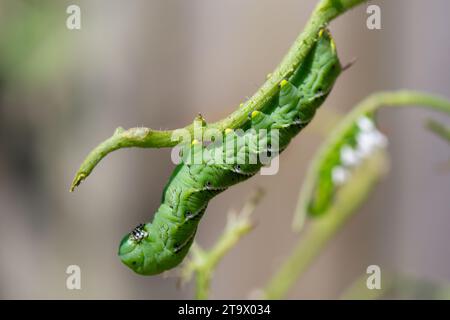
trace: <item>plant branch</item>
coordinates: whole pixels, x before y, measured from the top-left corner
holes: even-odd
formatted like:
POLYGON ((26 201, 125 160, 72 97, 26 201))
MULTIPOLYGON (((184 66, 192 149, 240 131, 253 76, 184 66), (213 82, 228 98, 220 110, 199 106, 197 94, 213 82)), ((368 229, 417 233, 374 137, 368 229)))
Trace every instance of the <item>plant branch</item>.
POLYGON ((233 248, 243 236, 250 232, 253 227, 250 217, 263 196, 263 190, 257 189, 255 193, 247 200, 239 214, 237 214, 233 211, 229 212, 226 227, 214 246, 208 251, 201 249, 195 242, 191 249, 191 258, 184 266, 182 272, 182 278, 184 282, 188 281, 194 272, 196 275, 196 299, 208 299, 210 284, 214 270, 225 254, 233 248))
MULTIPOLYGON (((319 31, 335 18, 355 6, 367 0, 321 0, 316 7, 311 16, 304 30, 298 37, 282 61, 268 79, 250 99, 244 103, 235 111, 227 117, 217 122, 208 125, 208 127, 217 129, 222 131, 228 128, 240 128, 247 120, 248 114, 253 111, 261 109, 278 91, 278 86, 281 81, 291 75, 303 61, 314 44, 318 35, 319 31)), ((91 173, 94 168, 107 154, 118 149, 132 147, 151 148, 174 147, 180 142, 179 138, 174 139, 174 135, 176 131, 181 129, 162 131, 141 127, 125 130, 119 127, 112 136, 92 150, 81 165, 73 180, 70 191, 72 191, 91 173)), ((192 135, 193 133, 193 124, 182 128, 192 135)))
POLYGON ((389 292, 395 287, 395 282, 396 276, 392 273, 388 271, 383 270, 383 274, 381 278, 381 288, 377 289, 369 289, 367 285, 368 274, 364 273, 357 278, 353 283, 340 294, 339 299, 342 300, 376 300, 381 299, 389 292))
POLYGON ((306 218, 307 214, 305 210, 307 202, 313 191, 314 184, 321 160, 332 146, 338 143, 343 133, 347 131, 362 115, 376 111, 382 107, 409 107, 416 105, 428 108, 446 113, 450 115, 450 102, 443 98, 433 95, 416 91, 404 90, 399 91, 385 92, 381 92, 373 94, 362 101, 348 114, 345 117, 332 132, 327 140, 322 145, 312 161, 312 163, 303 184, 293 221, 293 230, 300 231, 306 218))
POLYGON ((386 173, 388 167, 387 154, 381 149, 364 162, 361 166, 356 169, 352 175, 352 180, 341 188, 337 194, 335 205, 330 208, 321 218, 318 218, 312 222, 304 237, 300 238, 298 243, 291 254, 271 279, 263 291, 263 298, 268 299, 282 299, 300 276, 304 273, 332 237, 340 230, 342 225, 355 213, 357 208, 362 204, 369 194, 372 188, 379 179, 386 173))
POLYGON ((431 119, 427 121, 426 127, 431 131, 441 138, 449 143, 450 143, 450 127, 448 127, 441 123, 431 119))
MULTIPOLYGON (((300 238, 299 242, 285 262, 271 280, 264 291, 264 297, 270 299, 281 299, 296 281, 307 269, 330 239, 335 235, 343 224, 355 213, 357 208, 366 198, 375 184, 387 169, 387 154, 380 149, 378 153, 374 154, 352 173, 352 178, 337 193, 334 205, 321 216, 313 220, 304 238, 300 238)), ((348 130, 361 116, 374 112, 383 106, 398 107, 419 105, 450 114, 450 102, 442 98, 419 92, 402 90, 395 92, 383 92, 372 95, 358 104, 337 126, 322 145, 313 160, 301 190, 294 221, 294 229, 298 230, 302 226, 306 216, 305 205, 313 192, 315 181, 320 165, 328 151, 334 147, 348 130)))

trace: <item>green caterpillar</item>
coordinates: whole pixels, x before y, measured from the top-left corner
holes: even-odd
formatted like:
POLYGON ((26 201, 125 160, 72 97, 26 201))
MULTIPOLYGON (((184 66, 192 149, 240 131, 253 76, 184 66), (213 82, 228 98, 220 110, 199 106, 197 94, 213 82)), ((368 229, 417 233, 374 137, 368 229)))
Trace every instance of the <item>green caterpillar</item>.
MULTIPOLYGON (((222 148, 224 141, 215 141, 206 147, 194 140, 192 148, 184 148, 183 161, 176 167, 163 192, 162 203, 155 214, 153 222, 139 225, 129 234, 124 237, 119 247, 119 255, 123 263, 139 274, 154 275, 177 266, 185 257, 193 241, 199 221, 203 215, 210 200, 215 196, 231 186, 249 178, 258 172, 263 164, 259 157, 256 163, 237 161, 248 159, 255 154, 260 155, 264 153, 272 158, 277 150, 282 151, 286 148, 292 138, 311 121, 316 111, 328 95, 342 69, 336 51, 334 42, 328 32, 321 30, 315 44, 304 61, 292 74, 289 78, 281 81, 278 93, 259 111, 252 112, 246 124, 242 129, 246 130, 243 136, 244 143, 233 148, 222 148), (229 158, 230 154, 235 163, 215 163, 210 160, 217 156, 226 154, 229 158), (187 160, 197 152, 202 152, 204 162, 200 164, 190 164, 187 160), (278 134, 260 137, 259 133, 263 129, 278 134), (276 151, 273 145, 273 136, 277 137, 278 143, 276 151), (261 140, 268 148, 261 148, 261 140)), ((225 138, 238 135, 232 130, 228 128, 225 132, 225 138)))

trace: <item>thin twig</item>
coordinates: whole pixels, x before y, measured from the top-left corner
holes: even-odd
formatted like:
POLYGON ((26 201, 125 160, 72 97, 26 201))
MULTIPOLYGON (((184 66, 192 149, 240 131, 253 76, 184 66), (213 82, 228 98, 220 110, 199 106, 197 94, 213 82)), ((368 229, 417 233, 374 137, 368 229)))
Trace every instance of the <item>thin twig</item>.
POLYGON ((367 285, 368 276, 367 272, 361 275, 347 288, 340 295, 339 300, 373 300, 382 299, 385 294, 392 290, 396 278, 393 273, 383 270, 383 275, 381 278, 381 287, 376 289, 369 289, 367 285))
POLYGON ((293 222, 293 230, 300 231, 307 215, 306 210, 308 200, 313 192, 314 184, 321 160, 334 145, 338 144, 343 132, 347 131, 349 127, 353 125, 357 119, 363 115, 377 111, 380 107, 410 107, 414 105, 424 107, 445 113, 450 114, 450 102, 447 100, 438 96, 416 91, 405 90, 384 92, 373 94, 362 101, 344 118, 332 132, 327 140, 322 145, 312 161, 301 190, 293 222))
MULTIPOLYGON (((281 81, 291 75, 303 61, 314 44, 319 31, 335 18, 350 9, 367 0, 321 0, 316 7, 309 20, 304 30, 298 37, 280 64, 257 92, 238 109, 227 117, 217 122, 208 125, 209 128, 214 128, 222 131, 228 128, 240 128, 248 119, 248 114, 253 111, 261 109, 278 91, 278 86, 281 81)), ((128 129, 118 128, 112 136, 92 150, 81 165, 74 178, 70 188, 71 192, 91 173, 94 168, 107 154, 118 149, 132 147, 151 148, 174 147, 180 142, 180 133, 193 135, 194 128, 192 124, 181 129, 161 131, 142 127, 128 129)))
POLYGON ((428 129, 449 143, 450 143, 450 127, 448 127, 441 123, 431 119, 427 121, 426 126, 428 129))
POLYGON ((263 195, 262 189, 257 189, 253 195, 247 200, 239 214, 232 211, 228 214, 228 218, 226 227, 214 246, 208 251, 201 249, 195 242, 191 250, 191 258, 184 266, 182 270, 182 281, 187 282, 195 272, 196 278, 196 299, 208 299, 210 284, 214 270, 223 257, 237 244, 239 240, 253 228, 253 224, 250 219, 251 215, 260 201, 263 195))
POLYGON ((334 205, 321 217, 312 222, 304 237, 301 238, 291 254, 285 261, 280 268, 270 280, 264 290, 262 297, 268 299, 282 299, 300 276, 304 273, 332 237, 340 230, 342 225, 356 212, 356 208, 360 206, 367 197, 373 186, 387 170, 387 156, 381 148, 369 158, 358 168, 353 172, 351 182, 344 185, 338 193, 334 205))
MULTIPOLYGON (((366 198, 375 184, 386 170, 387 156, 384 151, 380 150, 369 158, 352 174, 352 178, 337 193, 333 206, 324 213, 312 221, 306 235, 301 238, 291 254, 269 282, 264 291, 264 297, 270 299, 280 299, 286 294, 300 276, 304 273, 328 242, 340 229, 347 219, 357 212, 357 208, 366 198)), ((372 95, 357 105, 339 124, 336 129, 332 131, 328 139, 324 142, 314 158, 301 190, 293 225, 295 230, 299 230, 305 220, 307 204, 313 193, 315 181, 321 163, 328 151, 336 145, 348 129, 362 116, 371 113, 384 106, 397 107, 404 107, 414 105, 418 105, 450 114, 450 102, 442 98, 429 94, 404 90, 395 92, 383 92, 372 95)))

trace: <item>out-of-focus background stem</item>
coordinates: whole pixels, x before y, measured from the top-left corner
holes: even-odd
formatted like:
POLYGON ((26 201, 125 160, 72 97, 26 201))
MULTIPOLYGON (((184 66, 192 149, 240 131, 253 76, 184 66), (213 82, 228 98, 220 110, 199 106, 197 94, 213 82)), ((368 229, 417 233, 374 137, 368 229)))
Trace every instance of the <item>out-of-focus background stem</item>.
POLYGON ((323 217, 318 218, 309 225, 305 235, 299 239, 297 244, 290 255, 284 262, 278 271, 272 276, 267 285, 263 290, 262 296, 267 299, 280 299, 285 298, 287 292, 292 287, 320 253, 324 247, 336 233, 340 230, 342 226, 357 210, 370 193, 375 183, 387 172, 388 166, 387 154, 383 151, 379 151, 368 159, 356 170, 352 176, 351 182, 344 186, 337 195, 335 205, 325 212, 323 217))
MULTIPOLYGON (((352 177, 343 188, 338 190, 331 208, 326 211, 321 217, 315 218, 304 237, 300 238, 299 242, 292 252, 272 278, 263 293, 263 297, 270 299, 279 299, 284 298, 287 292, 321 252, 325 245, 342 226, 350 216, 357 212, 358 208, 373 190, 375 184, 387 170, 387 155, 385 151, 379 151, 366 160, 352 175, 352 177)), ((338 123, 336 127, 328 136, 313 159, 300 192, 299 199, 293 225, 298 231, 306 218, 306 209, 314 191, 315 179, 320 178, 320 169, 326 159, 329 150, 334 150, 334 145, 357 121, 361 116, 374 113, 383 107, 406 107, 414 105, 437 110, 450 117, 450 101, 443 98, 422 92, 402 90, 400 91, 375 93, 362 101, 338 123)))
POLYGON ((253 224, 250 217, 263 196, 263 189, 257 189, 254 193, 245 203, 243 207, 238 213, 232 210, 228 213, 227 223, 224 230, 212 248, 208 250, 201 249, 195 242, 190 253, 190 257, 183 267, 182 272, 182 281, 186 282, 191 278, 194 273, 196 282, 195 295, 197 299, 206 299, 209 297, 210 285, 215 269, 223 257, 237 244, 241 237, 242 237, 252 230, 253 224))
POLYGON ((438 122, 434 120, 429 120, 427 123, 427 128, 433 132, 438 136, 450 143, 450 127, 448 127, 439 122, 438 122))

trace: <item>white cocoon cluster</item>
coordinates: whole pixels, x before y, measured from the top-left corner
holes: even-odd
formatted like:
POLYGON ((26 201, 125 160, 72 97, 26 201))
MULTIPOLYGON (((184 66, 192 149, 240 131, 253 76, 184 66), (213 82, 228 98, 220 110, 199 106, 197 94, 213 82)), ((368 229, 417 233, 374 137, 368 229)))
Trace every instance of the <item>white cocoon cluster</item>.
POLYGON ((337 166, 332 169, 332 179, 334 184, 337 185, 341 185, 345 183, 348 180, 349 176, 349 170, 341 166, 337 166))
POLYGON ((340 164, 332 169, 332 180, 335 185, 342 185, 349 179, 351 168, 359 165, 362 161, 373 153, 377 148, 385 148, 388 143, 387 137, 378 131, 373 121, 368 116, 363 116, 358 119, 357 124, 359 131, 356 137, 356 145, 354 149, 349 145, 344 145, 340 151, 340 164))
POLYGON ((369 132, 370 131, 376 130, 375 126, 372 120, 364 115, 357 120, 357 125, 361 131, 369 132))
POLYGON ((346 145, 341 148, 340 156, 341 164, 347 167, 351 167, 356 165, 360 162, 360 158, 359 156, 351 146, 347 145, 346 145))

